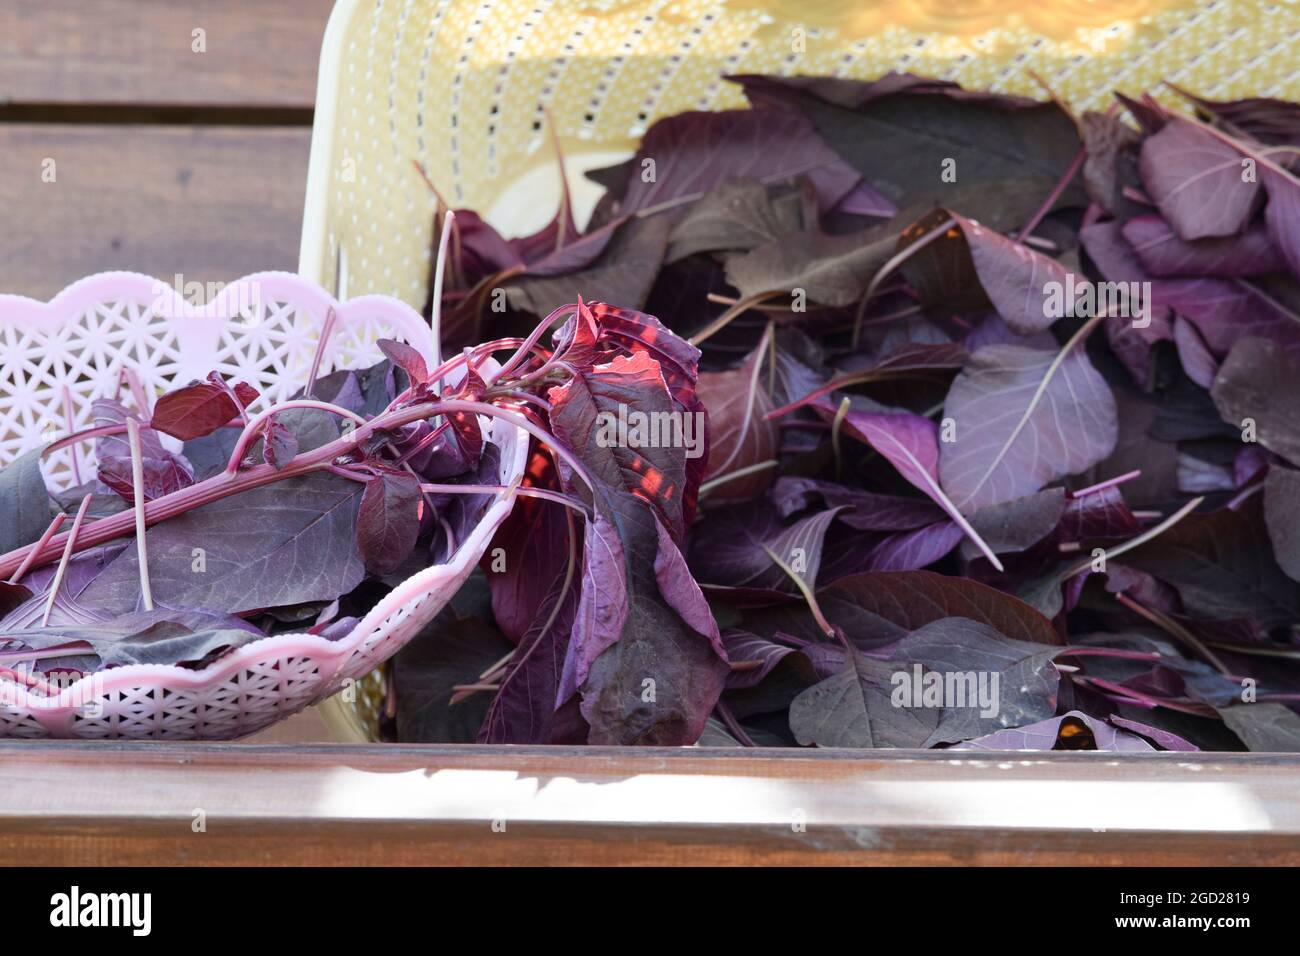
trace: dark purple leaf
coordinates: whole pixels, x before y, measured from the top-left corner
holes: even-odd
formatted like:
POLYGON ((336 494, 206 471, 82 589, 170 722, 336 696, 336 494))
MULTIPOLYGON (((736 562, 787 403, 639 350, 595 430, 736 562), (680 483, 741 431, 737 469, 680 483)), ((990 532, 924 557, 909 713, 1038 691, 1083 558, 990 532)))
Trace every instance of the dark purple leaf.
MULTIPOLYGON (((710 439, 705 481, 777 458, 779 439, 778 426, 766 417, 773 407, 766 386, 767 350, 761 347, 736 368, 725 371, 700 373, 696 394, 708 412, 710 439)), ((760 494, 772 484, 776 469, 767 469, 719 485, 711 497, 713 501, 741 500, 760 494)))
POLYGON ((377 467, 374 474, 365 484, 356 519, 357 548, 368 571, 374 574, 384 574, 400 565, 414 547, 419 532, 421 504, 421 492, 419 480, 409 472, 377 467))
POLYGON ((1269 468, 1264 489, 1265 521, 1275 557, 1279 565, 1292 580, 1300 581, 1300 472, 1278 465, 1269 468))
POLYGON ((1241 134, 1265 143, 1300 145, 1300 105, 1280 99, 1259 97, 1245 98, 1228 101, 1219 101, 1207 99, 1175 86, 1168 84, 1180 94, 1195 104, 1199 111, 1229 127, 1235 136, 1241 134))
MULTIPOLYGON (((855 397, 843 420, 842 428, 845 433, 868 444, 889 461, 908 482, 922 491, 955 520, 961 520, 957 509, 940 487, 937 472, 940 456, 937 425, 932 421, 904 410, 887 408, 855 397)), ((829 421, 835 418, 838 407, 823 399, 812 405, 824 419, 829 421)))
POLYGON ((894 665, 869 658, 856 650, 847 653, 841 670, 804 691, 791 703, 789 713, 790 727, 799 743, 806 746, 867 748, 880 747, 920 747, 935 732, 941 713, 938 709, 897 707, 891 700, 894 665))
POLYGON ((908 498, 862 491, 832 482, 793 476, 783 476, 777 482, 770 497, 784 519, 821 501, 829 509, 841 509, 837 517, 840 522, 861 531, 902 531, 919 529, 943 520, 946 513, 928 499, 908 498))
MULTIPOLYGON (((631 174, 621 195, 616 196, 618 213, 628 214, 691 196, 703 196, 726 178, 743 177, 772 183, 807 175, 816 186, 821 210, 828 210, 856 186, 860 177, 820 140, 807 120, 792 112, 780 110, 731 110, 716 112, 686 112, 659 120, 648 130, 630 167, 631 174), (653 167, 646 166, 646 160, 653 160, 653 167)), ((682 216, 681 210, 667 216, 682 216)))
POLYGON ((1274 559, 1264 519, 1264 505, 1256 495, 1234 510, 1225 508, 1206 514, 1192 514, 1146 544, 1126 554, 1123 561, 1153 575, 1177 589, 1189 614, 1213 620, 1252 618, 1265 628, 1293 620, 1300 611, 1300 584, 1287 577, 1274 559))
POLYGON ((837 512, 830 509, 783 524, 766 505, 755 503, 710 512, 692 535, 691 569, 702 584, 772 590, 780 594, 796 594, 797 588, 786 573, 774 563, 767 550, 772 551, 811 587, 816 588, 825 536, 837 512))
POLYGON ((421 354, 413 347, 403 342, 387 339, 380 339, 378 343, 379 348, 390 361, 405 372, 413 385, 417 386, 425 384, 428 380, 429 374, 427 366, 421 354))
MULTIPOLYGON (((147 541, 153 594, 156 604, 232 613, 336 598, 354 588, 363 577, 363 565, 355 544, 357 511, 363 487, 359 483, 329 474, 317 473, 262 486, 201 506, 148 529, 147 541)), ((135 611, 139 596, 137 548, 124 548, 81 593, 82 602, 110 615, 135 611)))
MULTIPOLYGON (((556 702, 570 635, 573 629, 579 590, 576 582, 564 591, 565 576, 561 573, 537 606, 536 615, 521 634, 514 661, 489 709, 478 735, 479 743, 543 744, 555 742, 556 730, 564 722, 558 717, 556 702)), ((532 563, 528 570, 535 570, 537 565, 532 563)))
POLYGON ((803 189, 784 187, 769 187, 756 180, 728 178, 720 182, 702 198, 688 207, 684 215, 673 226, 665 262, 670 264, 700 252, 736 252, 747 251, 785 236, 800 232, 816 224, 815 197, 806 196, 803 189))
POLYGON ((927 680, 933 686, 935 678, 925 678, 920 672, 921 666, 938 677, 940 721, 924 746, 960 741, 1050 717, 1055 711, 1059 673, 1052 662, 1057 650, 1040 644, 1010 640, 987 624, 959 617, 948 617, 930 622, 879 653, 894 665, 895 705, 913 708, 935 706, 925 688, 927 680), (942 692, 946 685, 953 690, 955 699, 942 692))
POLYGON ((421 743, 474 743, 491 701, 489 694, 479 693, 452 705, 451 700, 458 685, 478 683, 481 675, 510 651, 512 646, 488 620, 476 614, 460 615, 449 605, 427 626, 397 653, 391 666, 395 687, 397 732, 400 740, 421 743))
POLYGON ((1239 704, 1221 709, 1220 714, 1224 722, 1243 742, 1252 752, 1283 753, 1300 753, 1300 717, 1291 709, 1281 704, 1256 702, 1239 704))
POLYGON ((539 316, 545 316, 555 309, 579 298, 617 303, 625 308, 640 309, 647 299, 666 252, 670 223, 662 215, 639 219, 633 218, 619 226, 603 252, 584 269, 563 274, 536 276, 523 273, 502 283, 510 307, 539 316))
MULTIPOLYGON (((1058 107, 1021 98, 966 91, 941 81, 895 74, 853 90, 842 81, 769 79, 757 82, 742 77, 747 93, 789 103, 809 117, 828 144, 878 190, 901 209, 911 207, 920 211, 933 205, 954 208, 996 230, 1019 226, 1051 191, 1079 150, 1080 142, 1071 119, 1058 107), (942 177, 946 161, 955 161, 958 172, 955 183, 942 177)), ((1081 193, 1071 189, 1060 203, 1080 204, 1081 193)))
POLYGON ((237 384, 234 390, 225 385, 218 373, 212 372, 206 381, 196 382, 163 395, 155 404, 150 423, 152 428, 183 441, 194 439, 211 433, 240 414, 241 406, 246 406, 257 396, 257 392, 243 383, 237 384), (241 403, 236 405, 236 395, 241 403))
POLYGON ((1011 639, 1041 644, 1060 644, 1061 640, 1048 619, 1020 600, 1003 592, 968 579, 919 570, 906 572, 869 572, 842 579, 819 594, 819 600, 830 622, 840 627, 852 640, 893 641, 940 618, 963 617, 986 624, 1011 639))
POLYGON ((40 467, 43 448, 26 452, 0 470, 0 555, 40 539, 53 517, 50 502, 40 467))
POLYGON ((857 233, 842 235, 828 235, 815 230, 803 234, 786 236, 759 246, 746 253, 727 258, 726 278, 745 298, 771 292, 794 295, 800 290, 810 302, 839 308, 854 304, 863 296, 873 276, 894 254, 897 232, 893 226, 886 224, 857 233))
POLYGON ((556 434, 576 451, 600 481, 611 488, 620 489, 638 497, 656 509, 666 527, 678 538, 684 533, 683 499, 686 482, 686 423, 664 384, 660 365, 645 352, 619 357, 550 391, 550 400, 555 409, 551 422, 556 434), (669 435, 650 428, 655 423, 669 422, 669 435), (680 422, 680 437, 672 430, 671 423, 680 422), (645 417, 633 419, 632 412, 645 417))
POLYGON ((1189 378, 1203 389, 1209 390, 1218 374, 1219 364, 1210 351, 1199 331, 1189 322, 1176 316, 1173 327, 1173 337, 1183 369, 1189 378))
MULTIPOLYGON (((194 476, 187 463, 177 456, 166 455, 162 458, 142 457, 142 482, 144 500, 150 501, 194 484, 194 476)), ((98 462, 98 478, 129 504, 134 504, 135 490, 132 461, 129 457, 108 457, 98 462)))
POLYGON ((1029 494, 1019 498, 981 508, 970 515, 971 525, 992 549, 999 554, 1024 551, 1040 541, 1056 529, 1066 511, 1067 501, 1062 489, 1054 488, 1029 494))
POLYGON ((1254 440, 1293 463, 1300 463, 1300 391, 1295 387, 1300 378, 1300 357, 1293 358, 1271 341, 1246 337, 1238 341, 1219 370, 1211 389, 1211 395, 1224 421, 1239 431, 1243 439, 1254 440))
POLYGON ((267 423, 263 439, 263 457, 265 462, 278 469, 282 468, 299 453, 299 440, 290 428, 273 417, 267 423))

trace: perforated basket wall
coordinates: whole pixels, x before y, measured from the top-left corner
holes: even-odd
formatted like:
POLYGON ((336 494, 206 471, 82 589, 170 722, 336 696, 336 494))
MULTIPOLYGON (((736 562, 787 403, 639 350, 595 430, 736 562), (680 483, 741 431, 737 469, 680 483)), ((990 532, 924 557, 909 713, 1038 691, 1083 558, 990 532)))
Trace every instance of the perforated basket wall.
POLYGON ((1296 95, 1300 90, 1296 61, 1299 8, 1294 0, 339 0, 328 28, 322 55, 300 272, 333 289, 340 245, 350 293, 383 292, 418 306, 425 302, 433 202, 412 166, 418 159, 450 203, 480 211, 511 234, 538 224, 554 210, 558 195, 545 114, 556 123, 570 165, 590 168, 625 156, 653 120, 681 110, 743 107, 744 100, 722 75, 741 72, 828 74, 870 79, 894 68, 951 79, 969 86, 1042 97, 1032 71, 1077 109, 1108 107, 1112 88, 1135 93, 1169 80, 1208 96, 1296 95))
MULTIPOLYGON (((366 366, 378 360, 377 338, 404 338, 430 356, 428 329, 415 310, 392 298, 366 295, 341 304, 321 289, 293 274, 267 273, 247 277, 228 286, 208 305, 198 309, 149 276, 109 272, 80 281, 46 303, 15 296, 0 296, 0 465, 67 432, 91 424, 91 401, 114 392, 123 367, 135 369, 146 393, 204 376, 212 369, 253 384, 264 393, 252 410, 290 396, 305 384, 324 317, 332 307, 339 320, 323 356, 322 371, 366 366)), ((365 677, 424 626, 465 581, 513 503, 502 495, 493 504, 450 562, 419 572, 389 593, 347 636, 335 641, 306 634, 277 635, 249 644, 199 672, 170 666, 126 666, 91 675, 68 687, 51 686, 23 670, 0 667, 0 737, 227 739, 248 735, 365 677)), ((528 446, 523 431, 494 421, 489 436, 501 449, 501 484, 509 485, 523 470, 528 446)), ((83 442, 74 465, 70 449, 50 454, 44 463, 48 482, 63 488, 93 472, 92 448, 83 442)))
MULTIPOLYGON (((818 74, 868 78, 898 69, 950 79, 969 86, 1042 97, 1034 72, 1076 109, 1108 107, 1111 90, 1155 90, 1165 78, 1209 97, 1300 95, 1296 61, 1297 4, 1291 0, 711 0, 339 0, 323 46, 299 271, 325 286, 390 294, 419 307, 426 299, 434 201, 412 165, 421 162, 444 197, 457 207, 474 208, 510 236, 538 227, 554 212, 560 195, 546 117, 557 126, 579 217, 599 196, 580 172, 624 159, 654 119, 684 110, 744 107, 743 97, 720 77, 730 73, 818 74)), ((365 707, 334 711, 351 722, 351 734, 365 733, 371 716, 365 707)))

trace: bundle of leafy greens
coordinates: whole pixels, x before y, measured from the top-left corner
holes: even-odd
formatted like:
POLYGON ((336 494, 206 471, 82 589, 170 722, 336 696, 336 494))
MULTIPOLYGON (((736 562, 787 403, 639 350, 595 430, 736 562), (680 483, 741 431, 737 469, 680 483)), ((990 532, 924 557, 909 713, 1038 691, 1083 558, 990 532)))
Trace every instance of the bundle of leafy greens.
POLYGON ((583 230, 567 203, 542 232, 508 240, 471 211, 457 211, 441 308, 449 345, 520 333, 563 302, 600 301, 566 323, 553 356, 533 374, 555 379, 542 407, 552 433, 587 473, 538 444, 527 486, 548 492, 520 500, 473 582, 391 668, 390 731, 405 740, 770 746, 1300 750, 1300 391, 1300 106, 1271 99, 1212 102, 1172 88, 1176 111, 1147 95, 1076 117, 1063 104, 965 90, 946 82, 895 73, 869 83, 830 78, 737 76, 752 109, 679 114, 654 123, 629 162, 590 174, 606 191, 583 230))
POLYGON ((386 359, 367 369, 315 374, 333 322, 327 319, 307 388, 300 397, 269 404, 247 383, 229 383, 218 373, 153 398, 127 373, 128 392, 97 401, 94 426, 22 456, 0 472, 0 677, 50 694, 69 678, 128 664, 168 664, 199 669, 268 634, 307 631, 333 641, 351 634, 359 619, 393 586, 463 548, 488 506, 504 490, 523 505, 554 505, 562 534, 557 555, 539 549, 510 563, 511 580, 534 580, 573 548, 582 554, 583 584, 564 607, 594 624, 589 641, 577 647, 573 678, 611 710, 621 707, 618 689, 633 677, 601 656, 622 606, 612 598, 622 555, 650 572, 630 582, 641 608, 666 618, 635 650, 689 660, 689 678, 677 709, 637 715, 646 734, 701 733, 708 710, 695 702, 716 698, 726 674, 725 654, 702 594, 691 582, 680 547, 693 516, 704 460, 685 468, 657 455, 626 457, 593 444, 593 420, 611 401, 674 414, 695 414, 698 351, 642 313, 581 301, 544 317, 527 336, 493 339, 430 367, 409 343, 380 341, 386 359), (495 418, 525 430, 534 444, 528 478, 502 489, 500 452, 484 429, 495 418), (52 495, 41 473, 41 457, 71 447, 78 486, 52 495), (93 442, 95 465, 85 476, 76 448, 93 442))

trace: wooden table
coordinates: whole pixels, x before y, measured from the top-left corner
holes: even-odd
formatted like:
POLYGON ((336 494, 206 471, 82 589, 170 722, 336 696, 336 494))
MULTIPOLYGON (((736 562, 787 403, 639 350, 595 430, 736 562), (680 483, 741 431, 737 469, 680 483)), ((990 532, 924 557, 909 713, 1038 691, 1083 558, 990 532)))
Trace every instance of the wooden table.
MULTIPOLYGON (((294 742, 292 746, 0 742, 0 864, 27 863, 757 863, 1300 863, 1300 758, 1256 755, 979 755, 814 752, 625 751, 522 748, 352 747, 306 743, 330 738, 311 712, 256 738, 294 742), (194 832, 199 810, 207 829, 194 832)), ((0 12, 0 290, 47 298, 82 275, 115 268, 203 282, 230 280, 255 270, 296 268, 318 51, 331 0, 8 0, 0 12)))
POLYGON ((296 270, 319 50, 332 0, 9 0, 0 6, 0 201, 5 227, 0 233, 0 291, 47 298, 75 279, 97 271, 123 268, 170 280, 179 272, 189 281, 228 281, 261 269, 296 270))
POLYGON ((1300 864, 1300 761, 1290 756, 1230 755, 986 754, 871 752, 499 747, 36 743, 0 742, 0 863, 87 864, 695 864, 1000 864, 1175 865, 1300 864))

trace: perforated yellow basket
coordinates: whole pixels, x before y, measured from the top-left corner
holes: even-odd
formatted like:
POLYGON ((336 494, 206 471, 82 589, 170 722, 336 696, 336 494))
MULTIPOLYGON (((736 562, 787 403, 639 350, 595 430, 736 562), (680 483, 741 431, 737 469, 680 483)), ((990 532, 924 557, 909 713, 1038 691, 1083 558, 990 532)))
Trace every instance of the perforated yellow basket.
MULTIPOLYGON (((477 209, 509 236, 543 225, 559 203, 558 178, 545 117, 557 126, 580 219, 599 195, 580 173, 624 159, 654 119, 689 109, 723 109, 746 105, 735 87, 721 78, 730 73, 823 74, 869 79, 894 69, 954 80, 968 87, 1042 96, 1035 74, 1076 109, 1108 107, 1112 88, 1135 94, 1169 80, 1213 99, 1263 95, 1300 99, 1300 78, 1295 69, 1300 12, 1296 0, 685 0, 339 0, 323 44, 299 271, 342 296, 388 293, 419 307, 426 299, 434 203, 412 164, 422 163, 441 192, 454 206, 477 209)), ((343 739, 370 739, 376 702, 373 685, 351 702, 327 701, 326 718, 343 739)))

